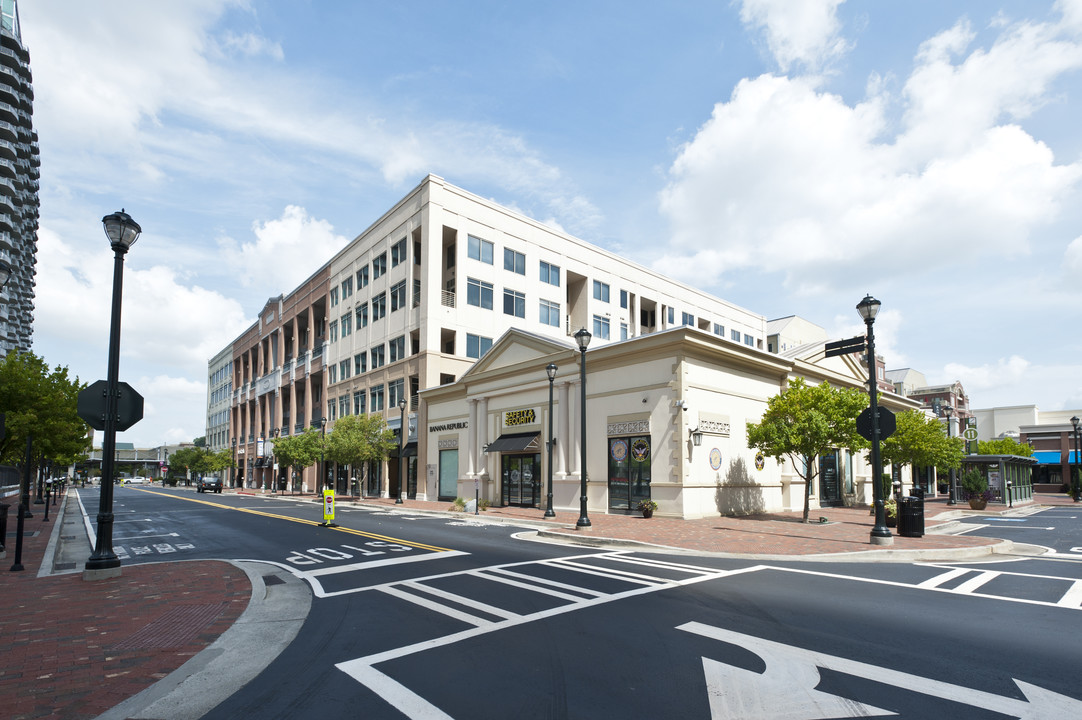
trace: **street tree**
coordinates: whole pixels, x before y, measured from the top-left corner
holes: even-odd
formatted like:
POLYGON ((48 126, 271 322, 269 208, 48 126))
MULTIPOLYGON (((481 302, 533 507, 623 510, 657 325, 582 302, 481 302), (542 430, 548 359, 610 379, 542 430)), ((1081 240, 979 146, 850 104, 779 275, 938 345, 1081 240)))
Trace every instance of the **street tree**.
POLYGON ((300 434, 279 437, 274 442, 274 454, 280 466, 295 471, 311 466, 319 460, 320 454, 321 432, 309 426, 300 434))
POLYGON ((378 414, 344 416, 338 419, 327 437, 327 458, 335 462, 362 468, 362 475, 360 480, 363 487, 373 464, 386 460, 392 449, 396 447, 395 434, 393 430, 388 429, 383 417, 378 414))
POLYGON ((917 410, 907 410, 896 415, 896 430, 892 435, 881 443, 881 455, 884 465, 893 464, 921 467, 935 467, 941 471, 960 468, 964 452, 964 440, 957 437, 948 437, 945 426, 936 418, 917 410))
POLYGON ((977 446, 977 454, 984 455, 1012 455, 1026 457, 1032 457, 1033 453, 1033 448, 1028 444, 1021 443, 1013 438, 1007 437, 998 439, 982 441, 978 441, 977 446))
POLYGON ((804 482, 805 491, 803 511, 803 521, 808 522, 811 485, 818 473, 818 458, 838 448, 856 449, 866 447, 866 443, 857 432, 856 419, 861 410, 868 405, 867 396, 859 390, 848 388, 836 388, 824 382, 819 385, 808 385, 803 378, 790 379, 788 388, 769 400, 767 409, 759 423, 747 423, 747 446, 777 460, 788 458, 797 474, 804 482))
POLYGON ((86 457, 92 446, 92 435, 89 427, 77 414, 78 393, 86 386, 76 378, 70 378, 66 367, 57 366, 51 370, 43 359, 32 353, 10 352, 0 363, 0 407, 5 415, 5 433, 0 442, 0 464, 14 465, 24 462, 27 437, 32 435, 34 457, 49 459, 60 465, 69 465, 86 457))
POLYGON ((169 456, 169 474, 174 476, 174 471, 178 470, 183 472, 185 480, 187 481, 189 471, 198 472, 203 462, 204 453, 201 448, 192 447, 182 447, 178 449, 169 456))

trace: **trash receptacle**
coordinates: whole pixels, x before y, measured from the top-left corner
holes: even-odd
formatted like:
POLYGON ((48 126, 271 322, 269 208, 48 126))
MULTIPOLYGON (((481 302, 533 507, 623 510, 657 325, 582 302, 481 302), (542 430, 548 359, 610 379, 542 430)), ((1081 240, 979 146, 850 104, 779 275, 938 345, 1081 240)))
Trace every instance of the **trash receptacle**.
POLYGON ((922 497, 903 497, 898 512, 898 535, 905 537, 922 537, 924 533, 924 502, 922 497))

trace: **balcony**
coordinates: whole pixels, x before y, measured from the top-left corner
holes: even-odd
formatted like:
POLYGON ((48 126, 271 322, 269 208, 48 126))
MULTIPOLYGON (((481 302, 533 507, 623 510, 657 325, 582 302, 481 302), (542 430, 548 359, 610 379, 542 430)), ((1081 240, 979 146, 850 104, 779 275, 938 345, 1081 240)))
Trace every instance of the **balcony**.
POLYGON ((456 297, 454 292, 444 290, 446 291, 441 291, 441 303, 444 307, 455 308, 456 304, 456 297))

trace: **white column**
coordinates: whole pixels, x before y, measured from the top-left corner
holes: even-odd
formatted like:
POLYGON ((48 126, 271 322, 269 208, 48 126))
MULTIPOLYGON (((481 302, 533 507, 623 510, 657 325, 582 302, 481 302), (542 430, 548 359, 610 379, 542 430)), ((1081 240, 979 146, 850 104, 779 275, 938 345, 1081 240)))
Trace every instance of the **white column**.
POLYGON ((581 478, 580 462, 581 458, 581 418, 582 409, 578 400, 581 393, 581 383, 577 380, 568 384, 574 388, 576 400, 569 408, 569 413, 570 426, 567 434, 569 442, 566 447, 570 470, 569 475, 581 478))
POLYGON ((490 475, 488 467, 488 454, 482 450, 489 443, 488 430, 488 399, 483 397, 479 399, 477 403, 478 409, 478 438, 479 442, 478 446, 480 453, 478 467, 478 474, 484 478, 490 475))
POLYGON ((556 433, 557 443, 554 454, 555 476, 561 480, 567 477, 568 473, 567 464, 568 452, 571 445, 570 420, 569 414, 570 410, 569 393, 570 383, 562 380, 559 384, 559 394, 557 411, 557 429, 556 433))
POLYGON ((467 400, 469 410, 467 439, 466 446, 467 457, 466 478, 472 479, 476 476, 475 467, 475 459, 478 445, 477 438, 477 401, 474 399, 467 400))

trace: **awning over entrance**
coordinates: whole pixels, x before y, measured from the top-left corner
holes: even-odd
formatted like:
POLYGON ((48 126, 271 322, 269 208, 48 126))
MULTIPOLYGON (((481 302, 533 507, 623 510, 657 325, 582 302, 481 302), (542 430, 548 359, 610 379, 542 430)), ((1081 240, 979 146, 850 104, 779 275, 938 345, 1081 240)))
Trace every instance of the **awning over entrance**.
POLYGON ((517 433, 515 434, 504 434, 487 446, 486 452, 514 453, 540 449, 540 433, 517 433))
POLYGON ((1058 451, 1034 451, 1033 456, 1040 464, 1055 464, 1057 465, 1061 463, 1061 453, 1058 451))

